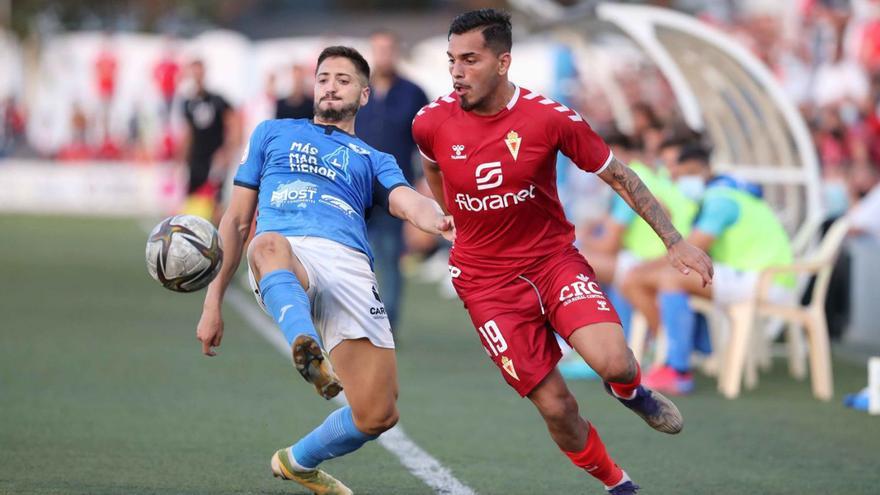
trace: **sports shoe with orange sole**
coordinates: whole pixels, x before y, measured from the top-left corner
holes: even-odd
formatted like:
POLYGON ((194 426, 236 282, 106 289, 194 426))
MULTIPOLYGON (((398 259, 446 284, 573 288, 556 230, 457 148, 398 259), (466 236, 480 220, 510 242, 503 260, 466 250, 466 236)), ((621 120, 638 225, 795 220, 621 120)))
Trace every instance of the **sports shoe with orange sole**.
POLYGON ((329 360, 316 339, 307 333, 296 336, 292 346, 292 355, 294 366, 304 379, 313 385, 319 395, 328 400, 339 394, 343 389, 342 385, 333 370, 329 360))
POLYGON ((317 495, 353 495, 353 491, 339 481, 320 469, 316 469, 307 471, 297 471, 292 468, 288 455, 288 449, 282 449, 277 451, 272 457, 270 463, 273 476, 286 480, 293 481, 312 491, 317 495))

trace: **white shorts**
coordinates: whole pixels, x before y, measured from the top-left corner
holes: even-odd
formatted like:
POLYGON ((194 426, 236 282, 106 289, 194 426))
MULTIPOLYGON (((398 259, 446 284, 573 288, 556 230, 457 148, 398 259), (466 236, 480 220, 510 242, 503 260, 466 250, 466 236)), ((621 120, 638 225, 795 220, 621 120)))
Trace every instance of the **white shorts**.
MULTIPOLYGON (((394 342, 385 308, 379 297, 376 279, 366 254, 331 240, 315 237, 287 237, 294 253, 306 269, 309 287, 307 293, 311 306, 313 323, 322 339, 324 349, 328 352, 344 340, 367 338, 375 347, 394 348, 394 342)), ((248 273, 250 285, 260 307, 269 314, 263 302, 249 260, 248 273)))
POLYGON ((631 252, 627 250, 620 250, 616 257, 615 266, 612 284, 616 289, 620 289, 621 285, 629 272, 643 261, 631 252))
MULTIPOLYGON (((745 302, 754 296, 757 286, 759 273, 752 271, 743 271, 723 264, 713 263, 714 275, 712 286, 713 299, 716 304, 722 306, 745 302)), ((770 302, 782 304, 794 301, 795 294, 793 289, 774 284, 770 287, 768 295, 770 302)))

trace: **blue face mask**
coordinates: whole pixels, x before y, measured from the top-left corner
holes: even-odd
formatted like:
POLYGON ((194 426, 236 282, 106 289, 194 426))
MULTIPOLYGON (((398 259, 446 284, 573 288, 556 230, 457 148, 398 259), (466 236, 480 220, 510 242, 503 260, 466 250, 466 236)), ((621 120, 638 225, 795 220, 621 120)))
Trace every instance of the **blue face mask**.
POLYGON ((699 175, 687 175, 678 178, 675 183, 681 193, 691 200, 699 202, 703 198, 706 188, 706 184, 704 178, 699 175))
POLYGON ((828 181, 823 184, 822 190, 825 207, 825 214, 829 217, 836 217, 841 215, 846 212, 849 206, 849 198, 847 186, 843 181, 828 181))

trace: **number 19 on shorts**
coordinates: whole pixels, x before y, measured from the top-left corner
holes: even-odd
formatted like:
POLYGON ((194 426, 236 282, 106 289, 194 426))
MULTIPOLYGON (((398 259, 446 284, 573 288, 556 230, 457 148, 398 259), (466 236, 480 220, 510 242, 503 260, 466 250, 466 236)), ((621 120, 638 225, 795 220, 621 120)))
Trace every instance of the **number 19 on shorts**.
POLYGON ((478 329, 484 340, 487 353, 491 356, 497 356, 501 353, 507 350, 508 346, 499 328, 494 320, 489 320, 482 326, 478 328, 478 329))

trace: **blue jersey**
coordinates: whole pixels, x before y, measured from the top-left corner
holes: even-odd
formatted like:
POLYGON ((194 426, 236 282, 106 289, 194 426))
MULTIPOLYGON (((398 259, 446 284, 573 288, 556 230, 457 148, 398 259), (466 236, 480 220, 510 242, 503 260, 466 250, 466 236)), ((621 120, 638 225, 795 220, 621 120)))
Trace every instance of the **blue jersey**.
POLYGON ((305 119, 264 120, 253 132, 235 178, 235 185, 258 190, 257 225, 256 233, 275 232, 285 236, 311 236, 329 239, 363 252, 373 259, 367 239, 365 221, 373 204, 386 205, 390 191, 399 186, 409 186, 394 158, 371 147, 356 137, 336 127, 320 125, 305 119))

